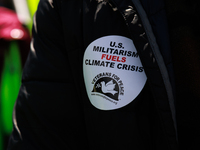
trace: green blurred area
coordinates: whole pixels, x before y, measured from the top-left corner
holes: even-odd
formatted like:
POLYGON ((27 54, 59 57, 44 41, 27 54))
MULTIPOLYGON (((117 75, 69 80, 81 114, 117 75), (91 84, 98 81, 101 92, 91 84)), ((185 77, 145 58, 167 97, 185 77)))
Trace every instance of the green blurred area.
POLYGON ((11 41, 9 47, 7 51, 5 51, 5 57, 4 64, 1 77, 1 91, 0 95, 1 103, 1 112, 2 128, 5 134, 10 134, 10 133, 12 130, 12 112, 15 101, 17 97, 20 86, 21 74, 22 70, 21 65, 20 53, 18 52, 20 51, 18 45, 16 41, 11 41))
POLYGON ((13 126, 12 123, 12 115, 14 104, 16 100, 20 86, 21 76, 22 70, 21 63, 20 52, 17 41, 11 41, 7 50, 5 51, 4 58, 3 68, 1 73, 0 86, 0 108, 1 106, 0 113, 0 149, 3 150, 5 146, 2 144, 7 143, 3 138, 7 136, 8 137, 12 131, 13 126))
MULTIPOLYGON (((3 67, 2 71, 0 73, 1 73, 0 77, 0 150, 5 150, 7 145, 9 135, 11 134, 13 126, 12 123, 12 115, 13 109, 19 90, 21 82, 22 66, 22 64, 20 56, 20 48, 18 44, 18 42, 13 40, 9 42, 9 45, 6 50, 4 56, 4 60, 3 64, 1 64, 3 67)), ((32 22, 35 11, 36 11, 39 0, 26 0, 29 13, 28 15, 30 16, 31 20, 25 24, 24 24, 29 30, 31 34, 32 25, 32 22)), ((14 7, 15 3, 11 1, 11 2, 14 7)))
POLYGON ((28 27, 31 33, 32 25, 33 17, 35 12, 37 8, 37 6, 39 2, 39 0, 27 0, 27 2, 30 14, 31 18, 32 18, 30 24, 29 22, 28 27))

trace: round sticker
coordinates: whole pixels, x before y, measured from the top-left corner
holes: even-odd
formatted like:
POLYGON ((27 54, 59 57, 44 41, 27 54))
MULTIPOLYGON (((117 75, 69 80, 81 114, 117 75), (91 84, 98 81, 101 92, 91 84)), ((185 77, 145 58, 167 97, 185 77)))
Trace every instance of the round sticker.
POLYGON ((147 78, 142 65, 138 54, 132 40, 128 38, 121 36, 114 35, 112 36, 108 36, 102 37, 94 41, 86 48, 83 60, 83 71, 85 84, 88 96, 90 101, 92 105, 101 110, 111 110, 120 108, 129 104, 139 95, 143 88, 146 82, 147 78))

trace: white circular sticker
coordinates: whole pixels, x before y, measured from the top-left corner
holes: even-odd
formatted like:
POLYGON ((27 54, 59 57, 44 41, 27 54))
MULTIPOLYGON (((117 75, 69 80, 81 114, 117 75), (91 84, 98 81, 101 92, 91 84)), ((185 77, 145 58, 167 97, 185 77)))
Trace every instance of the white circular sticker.
POLYGON ((120 108, 127 105, 131 102, 139 95, 143 88, 146 82, 147 78, 142 65, 138 54, 132 40, 128 38, 121 36, 114 35, 102 37, 92 42, 86 49, 83 60, 83 71, 85 84, 87 92, 89 99, 93 106, 99 109, 104 110, 111 110, 120 108))

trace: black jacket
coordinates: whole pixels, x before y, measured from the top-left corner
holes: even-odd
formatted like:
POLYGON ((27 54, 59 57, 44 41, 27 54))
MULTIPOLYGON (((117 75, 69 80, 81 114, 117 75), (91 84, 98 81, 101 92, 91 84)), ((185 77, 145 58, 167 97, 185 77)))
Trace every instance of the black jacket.
POLYGON ((177 136, 173 90, 174 86, 173 72, 164 5, 162 0, 135 0, 131 1, 113 0, 55 0, 51 1, 45 0, 41 0, 34 19, 33 34, 33 38, 31 44, 31 50, 23 72, 22 84, 16 104, 14 112, 14 130, 10 139, 9 149, 30 149, 67 149, 71 150, 80 149, 115 149, 160 150, 177 150, 177 136))

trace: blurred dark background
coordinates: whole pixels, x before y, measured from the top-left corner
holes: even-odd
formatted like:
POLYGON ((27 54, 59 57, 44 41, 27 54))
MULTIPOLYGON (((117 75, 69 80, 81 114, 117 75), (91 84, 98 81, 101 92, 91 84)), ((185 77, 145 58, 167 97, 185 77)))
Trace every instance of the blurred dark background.
POLYGON ((14 105, 17 97, 21 82, 21 76, 26 59, 29 52, 30 42, 31 36, 32 20, 33 16, 38 4, 39 0, 0 0, 0 150, 6 150, 7 144, 8 146, 9 137, 12 131, 12 114, 14 105))

